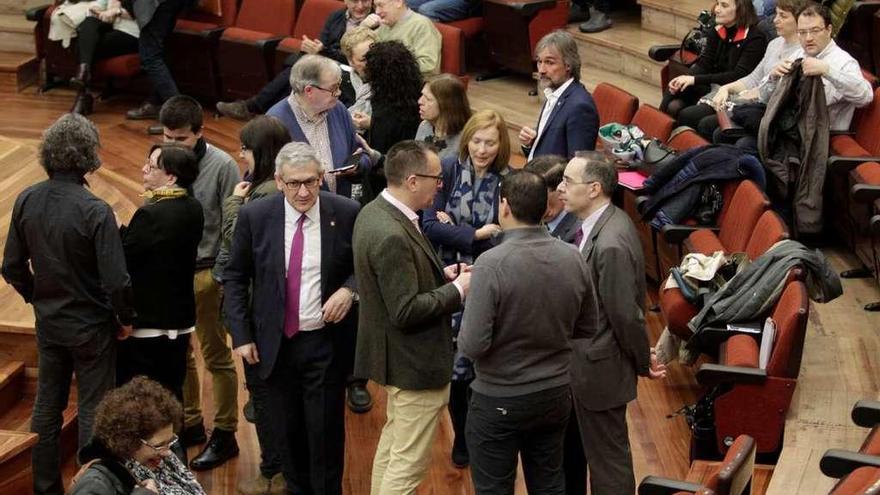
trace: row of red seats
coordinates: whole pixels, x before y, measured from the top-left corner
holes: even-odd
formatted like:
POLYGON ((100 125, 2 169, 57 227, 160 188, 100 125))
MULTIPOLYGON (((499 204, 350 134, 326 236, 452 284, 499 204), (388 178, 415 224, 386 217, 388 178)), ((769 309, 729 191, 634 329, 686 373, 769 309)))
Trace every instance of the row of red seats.
POLYGON ((820 462, 820 469, 824 475, 839 479, 828 495, 875 495, 880 492, 880 402, 869 400, 860 400, 852 407, 851 416, 854 424, 871 429, 857 452, 853 452, 840 449, 829 449, 823 456, 820 462))
MULTIPOLYGON (((288 54, 299 50, 302 35, 317 39, 325 21, 331 13, 344 7, 344 3, 337 0, 306 0, 297 16, 294 0, 219 0, 219 12, 209 13, 198 9, 188 12, 178 20, 175 30, 166 41, 167 63, 181 92, 208 101, 245 98, 253 95, 275 75, 288 54)), ((38 58, 45 60, 47 90, 55 83, 66 81, 75 74, 77 63, 74 44, 65 49, 60 42, 48 40, 49 21, 54 7, 48 5, 28 10, 27 17, 36 22, 35 37, 38 58)), ((435 23, 442 36, 441 71, 458 75, 465 74, 465 46, 468 41, 479 36, 483 29, 483 18, 477 17, 449 23, 435 23)), ((131 54, 103 60, 93 68, 93 78, 114 84, 127 83, 141 72, 139 55, 131 54)))

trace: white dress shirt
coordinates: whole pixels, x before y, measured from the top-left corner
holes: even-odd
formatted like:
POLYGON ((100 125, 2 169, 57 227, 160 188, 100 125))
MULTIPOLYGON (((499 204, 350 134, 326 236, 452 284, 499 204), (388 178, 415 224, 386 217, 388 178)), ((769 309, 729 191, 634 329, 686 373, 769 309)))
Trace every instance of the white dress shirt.
POLYGON ((610 201, 599 208, 591 214, 582 222, 581 229, 583 236, 579 245, 578 246, 578 251, 582 250, 588 239, 591 237, 593 228, 604 211, 608 208, 610 201))
POLYGON ((549 88, 545 88, 544 92, 546 100, 542 110, 536 135, 531 147, 528 158, 530 161, 533 157, 535 148, 545 129, 548 119, 561 96, 572 83, 574 79, 570 78, 554 91, 549 88))
MULTIPOLYGON (((299 331, 307 331, 316 330, 324 327, 321 299, 321 241, 319 200, 305 213, 306 219, 303 224, 303 234, 304 238, 302 271, 300 288, 299 331)), ((285 199, 284 248, 285 277, 289 266, 293 237, 297 229, 297 224, 302 214, 295 209, 285 199)))

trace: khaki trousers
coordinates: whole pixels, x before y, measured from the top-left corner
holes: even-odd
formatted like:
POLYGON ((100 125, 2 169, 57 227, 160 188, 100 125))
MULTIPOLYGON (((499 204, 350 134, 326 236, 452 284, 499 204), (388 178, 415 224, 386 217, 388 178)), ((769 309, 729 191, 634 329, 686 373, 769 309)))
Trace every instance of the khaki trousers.
POLYGON ((393 386, 384 386, 387 394, 386 421, 382 431, 373 464, 371 484, 371 495, 412 495, 424 477, 431 459, 431 450, 441 413, 445 410, 449 397, 449 384, 440 389, 426 390, 402 390, 393 386))
MULTIPOLYGON (((221 322, 220 303, 220 286, 212 277, 211 269, 203 269, 195 272, 194 285, 196 308, 196 335, 205 363, 206 370, 211 373, 213 386, 214 420, 214 428, 233 432, 237 430, 238 416, 237 394, 238 388, 237 377, 226 329, 221 322)), ((203 422, 200 398, 200 381, 192 349, 187 356, 187 372, 184 384, 184 425, 188 427, 203 422)))

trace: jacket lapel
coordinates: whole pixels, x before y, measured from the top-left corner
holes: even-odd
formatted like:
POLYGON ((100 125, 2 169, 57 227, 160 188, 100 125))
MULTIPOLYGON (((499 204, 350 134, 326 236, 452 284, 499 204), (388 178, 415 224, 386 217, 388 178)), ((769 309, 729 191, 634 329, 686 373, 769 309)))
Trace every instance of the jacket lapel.
MULTIPOLYGON (((553 121, 558 115, 566 100, 571 93, 575 84, 579 83, 573 80, 567 89, 563 93, 556 102, 554 106, 549 111, 551 112, 539 137, 537 142, 535 142, 533 146, 537 146, 540 141, 544 138, 553 121)), ((546 110, 546 100, 545 105, 542 111, 546 110)), ((540 115, 539 117, 539 126, 540 124, 540 115)))
POLYGON ((321 280, 322 302, 327 295, 325 288, 326 280, 328 279, 327 274, 331 258, 334 252, 336 237, 336 220, 335 209, 331 201, 326 199, 327 194, 321 192, 319 205, 320 217, 321 257, 321 280))
POLYGON ((277 275, 276 284, 282 295, 282 300, 286 291, 285 250, 285 198, 283 194, 279 194, 271 199, 276 203, 275 207, 271 208, 270 213, 267 219, 267 230, 270 234, 271 241, 270 250, 270 256, 271 266, 275 266, 279 269, 274 270, 277 275))
POLYGON ((610 218, 614 215, 616 208, 614 205, 609 203, 604 212, 600 216, 590 233, 584 245, 582 252, 586 261, 589 261, 593 252, 596 239, 610 218))

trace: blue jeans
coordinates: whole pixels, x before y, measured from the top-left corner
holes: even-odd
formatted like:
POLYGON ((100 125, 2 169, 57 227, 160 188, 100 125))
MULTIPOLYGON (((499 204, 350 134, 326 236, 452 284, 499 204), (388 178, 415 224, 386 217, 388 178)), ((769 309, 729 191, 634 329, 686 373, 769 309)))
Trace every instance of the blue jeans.
POLYGON ((472 15, 473 6, 469 0, 406 0, 406 4, 412 9, 429 18, 434 21, 443 22, 449 22, 466 18, 472 15))
POLYGON ((141 28, 139 39, 139 53, 141 60, 141 65, 152 85, 151 103, 160 104, 179 93, 178 89, 171 73, 165 61, 165 42, 168 36, 173 32, 177 17, 186 5, 185 0, 167 0, 159 4, 153 16, 146 25, 141 28))

